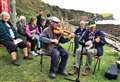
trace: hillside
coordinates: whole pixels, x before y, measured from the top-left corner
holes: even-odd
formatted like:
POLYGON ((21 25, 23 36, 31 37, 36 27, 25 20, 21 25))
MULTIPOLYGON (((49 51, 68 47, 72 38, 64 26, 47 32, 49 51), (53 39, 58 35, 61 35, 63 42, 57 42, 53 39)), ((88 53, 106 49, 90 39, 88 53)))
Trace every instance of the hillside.
MULTIPOLYGON (((94 14, 87 12, 82 11, 72 10, 62 9, 57 6, 51 6, 48 4, 41 2, 41 0, 16 0, 16 5, 17 3, 16 9, 17 7, 17 12, 18 16, 20 15, 24 15, 28 18, 32 17, 30 16, 35 16, 37 14, 37 10, 40 8, 43 8, 41 9, 45 12, 44 13, 46 17, 46 14, 51 13, 49 14, 54 15, 60 18, 63 17, 65 19, 71 20, 74 19, 76 19, 71 22, 75 24, 76 22, 77 20, 77 22, 81 19, 87 20, 93 18, 94 14)), ((104 18, 100 15, 96 14, 97 19, 102 19, 104 18)))

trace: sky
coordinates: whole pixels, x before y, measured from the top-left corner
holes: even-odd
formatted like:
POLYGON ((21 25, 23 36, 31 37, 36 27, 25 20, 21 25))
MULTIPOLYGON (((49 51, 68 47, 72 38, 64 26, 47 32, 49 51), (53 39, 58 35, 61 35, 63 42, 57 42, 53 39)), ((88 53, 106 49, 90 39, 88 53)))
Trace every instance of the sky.
POLYGON ((51 5, 55 5, 60 7, 61 8, 72 9, 79 10, 83 10, 88 12, 97 13, 112 13, 115 19, 120 20, 120 0, 41 0, 45 2, 45 3, 49 3, 51 5))

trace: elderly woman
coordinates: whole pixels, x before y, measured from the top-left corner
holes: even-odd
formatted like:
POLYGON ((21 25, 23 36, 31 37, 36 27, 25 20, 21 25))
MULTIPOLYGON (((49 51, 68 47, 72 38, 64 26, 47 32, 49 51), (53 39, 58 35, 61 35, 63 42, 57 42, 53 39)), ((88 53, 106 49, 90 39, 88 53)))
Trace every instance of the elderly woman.
POLYGON ((17 32, 18 32, 20 37, 25 40, 26 40, 26 35, 25 31, 26 23, 26 17, 24 16, 20 16, 19 20, 16 25, 17 25, 17 32))
MULTIPOLYGON (((19 20, 16 25, 17 25, 17 29, 16 27, 18 34, 18 36, 24 40, 25 40, 26 42, 27 38, 25 30, 27 25, 26 21, 26 17, 24 16, 20 16, 19 20)), ((31 49, 31 43, 29 42, 27 42, 28 49, 28 51, 30 47, 31 49)))
POLYGON ((28 49, 27 51, 26 41, 25 43, 22 39, 18 39, 17 33, 15 29, 11 23, 9 21, 10 17, 9 13, 5 12, 3 12, 2 15, 2 19, 0 21, 0 44, 4 45, 10 54, 12 59, 12 62, 10 62, 14 65, 18 66, 20 65, 16 62, 17 56, 17 46, 21 48, 22 48, 24 56, 24 59, 30 59, 28 55, 28 49))

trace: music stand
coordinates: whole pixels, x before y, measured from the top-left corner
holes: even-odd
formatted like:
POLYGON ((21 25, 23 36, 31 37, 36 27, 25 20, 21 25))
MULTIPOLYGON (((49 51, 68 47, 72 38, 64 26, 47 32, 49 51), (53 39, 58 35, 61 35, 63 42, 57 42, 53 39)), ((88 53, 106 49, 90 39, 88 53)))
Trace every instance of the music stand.
MULTIPOLYGON (((76 82, 80 82, 80 73, 82 60, 83 55, 82 57, 83 53, 83 46, 85 45, 81 45, 82 47, 80 56, 79 60, 80 58, 79 64, 78 73, 77 77, 75 81, 74 80, 65 78, 65 79, 70 80, 76 82)), ((79 39, 79 42, 81 42, 81 40, 82 40, 84 35, 86 34, 87 30, 87 28, 83 33, 79 39)))

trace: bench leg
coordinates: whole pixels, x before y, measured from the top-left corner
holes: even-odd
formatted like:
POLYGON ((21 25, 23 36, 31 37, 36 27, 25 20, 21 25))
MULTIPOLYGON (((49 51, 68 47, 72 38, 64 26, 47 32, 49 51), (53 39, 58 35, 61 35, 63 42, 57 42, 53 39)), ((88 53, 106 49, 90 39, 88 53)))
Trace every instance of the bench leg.
POLYGON ((40 64, 41 68, 41 73, 42 71, 42 67, 43 59, 43 55, 41 54, 40 64))

